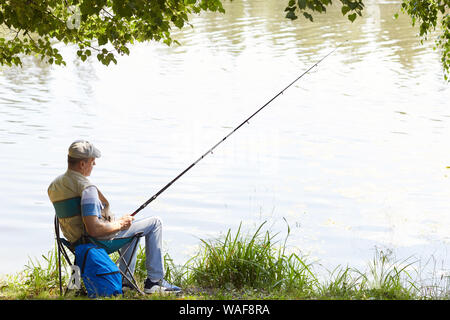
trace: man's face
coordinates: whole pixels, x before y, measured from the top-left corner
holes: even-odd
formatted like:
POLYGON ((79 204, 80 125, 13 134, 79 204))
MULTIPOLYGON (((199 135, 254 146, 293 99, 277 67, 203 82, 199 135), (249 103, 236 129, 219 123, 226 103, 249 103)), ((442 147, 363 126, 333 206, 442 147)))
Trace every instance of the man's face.
POLYGON ((80 168, 84 176, 90 176, 93 168, 96 164, 95 162, 95 158, 90 158, 86 161, 81 161, 80 164, 80 168))

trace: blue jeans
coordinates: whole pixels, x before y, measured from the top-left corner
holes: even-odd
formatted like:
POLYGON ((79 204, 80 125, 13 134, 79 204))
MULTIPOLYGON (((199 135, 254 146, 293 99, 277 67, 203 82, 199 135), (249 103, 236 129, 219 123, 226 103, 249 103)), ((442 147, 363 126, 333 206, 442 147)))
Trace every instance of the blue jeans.
MULTIPOLYGON (((162 220, 158 217, 149 217, 134 221, 129 229, 122 231, 115 235, 114 239, 130 237, 142 231, 145 238, 145 255, 146 259, 145 264, 147 272, 147 277, 153 280, 163 279, 164 275, 164 271, 162 257, 162 220)), ((125 252, 124 257, 126 262, 131 260, 129 267, 130 271, 134 273, 136 262, 137 248, 133 254, 132 249, 135 243, 141 239, 137 238, 125 245, 120 249, 120 253, 125 252)), ((125 265, 121 258, 119 265, 120 270, 128 275, 125 265)))

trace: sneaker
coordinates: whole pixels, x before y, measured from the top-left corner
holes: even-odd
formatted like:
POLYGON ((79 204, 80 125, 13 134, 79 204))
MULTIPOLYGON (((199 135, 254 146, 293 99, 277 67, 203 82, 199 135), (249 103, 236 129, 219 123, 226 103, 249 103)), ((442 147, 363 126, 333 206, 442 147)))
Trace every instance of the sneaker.
POLYGON ((165 280, 160 280, 156 282, 152 282, 149 278, 147 278, 144 285, 144 292, 148 294, 159 293, 163 293, 161 294, 168 293, 177 293, 181 292, 181 288, 178 287, 169 283, 165 280))

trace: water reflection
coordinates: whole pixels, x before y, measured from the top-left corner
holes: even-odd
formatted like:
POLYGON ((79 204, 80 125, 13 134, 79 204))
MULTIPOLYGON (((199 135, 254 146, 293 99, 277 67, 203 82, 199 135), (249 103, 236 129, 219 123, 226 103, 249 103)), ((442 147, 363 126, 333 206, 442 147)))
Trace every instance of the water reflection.
POLYGON ((238 1, 230 3, 225 3, 226 14, 205 14, 193 20, 194 29, 186 28, 180 32, 175 32, 177 39, 184 45, 176 49, 181 53, 196 45, 208 43, 208 49, 214 53, 221 53, 226 52, 233 56, 242 54, 248 50, 252 50, 255 54, 269 54, 275 57, 290 55, 305 57, 312 61, 328 49, 347 41, 348 45, 342 49, 345 60, 349 63, 364 62, 367 56, 378 52, 380 60, 389 58, 392 63, 397 62, 401 63, 401 68, 395 68, 395 72, 403 73, 413 69, 420 61, 422 53, 430 51, 433 42, 429 41, 421 45, 417 36, 417 28, 411 26, 410 18, 400 12, 400 1, 391 2, 367 1, 363 17, 352 23, 342 16, 339 5, 334 5, 328 9, 326 14, 315 16, 315 24, 300 18, 293 22, 284 18, 284 11, 285 3, 281 1, 238 1), (394 13, 399 13, 399 19, 394 19, 394 13))

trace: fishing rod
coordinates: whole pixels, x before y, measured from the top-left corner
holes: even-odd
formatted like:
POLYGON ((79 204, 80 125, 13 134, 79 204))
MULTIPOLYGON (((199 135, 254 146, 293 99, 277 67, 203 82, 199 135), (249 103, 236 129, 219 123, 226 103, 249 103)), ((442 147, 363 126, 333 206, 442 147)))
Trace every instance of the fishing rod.
POLYGON ((172 180, 163 187, 131 214, 131 217, 135 215, 158 197, 162 193, 172 185, 176 181, 210 153, 230 136, 250 120, 274 100, 282 94, 296 82, 300 79, 330 55, 336 51, 342 44, 338 46, 322 58, 309 68, 272 98, 250 116, 241 123, 228 134, 217 143, 189 166, 172 180))

